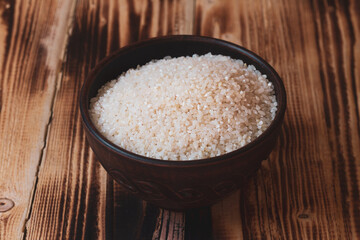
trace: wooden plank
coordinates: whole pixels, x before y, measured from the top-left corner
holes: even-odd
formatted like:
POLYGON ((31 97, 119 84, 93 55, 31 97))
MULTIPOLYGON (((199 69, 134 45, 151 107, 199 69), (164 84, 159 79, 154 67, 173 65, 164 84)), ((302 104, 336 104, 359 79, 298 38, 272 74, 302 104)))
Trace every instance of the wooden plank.
POLYGON ((360 202, 359 187, 360 161, 359 94, 360 78, 359 69, 355 67, 359 64, 359 22, 360 3, 354 0, 344 1, 335 0, 303 1, 210 1, 198 0, 196 7, 196 34, 214 36, 238 43, 262 56, 273 65, 283 78, 288 94, 288 107, 283 130, 276 149, 257 174, 248 184, 243 193, 239 193, 238 200, 233 196, 212 208, 214 236, 220 239, 314 239, 360 239, 360 202), (235 199, 239 203, 239 209, 234 203, 235 199))
MULTIPOLYGON (((86 141, 81 126, 77 102, 80 88, 88 72, 97 62, 111 52, 129 43, 150 37, 172 33, 190 33, 192 29, 192 11, 188 12, 193 5, 192 1, 183 0, 175 1, 141 1, 79 0, 76 5, 73 29, 67 47, 67 55, 61 71, 61 76, 54 101, 53 116, 49 129, 49 133, 39 174, 32 210, 26 227, 27 231, 26 239, 147 239, 152 238, 156 227, 156 221, 163 212, 154 206, 149 206, 145 203, 128 195, 121 187, 108 178, 106 173, 94 157, 86 141)), ((168 227, 164 227, 159 236, 163 240, 163 234, 171 233, 179 239, 183 239, 183 235, 178 231, 184 223, 182 214, 169 212, 168 216, 171 220, 168 227), (182 225, 175 225, 176 221, 182 225)))
POLYGON ((212 228, 214 239, 244 239, 242 230, 243 226, 241 217, 240 212, 240 197, 239 190, 222 201, 212 206, 212 220, 213 228, 212 228))
POLYGON ((0 206, 4 207, 0 212, 0 239, 20 239, 23 234, 25 222, 29 212, 33 189, 36 184, 38 169, 45 142, 45 137, 51 114, 51 106, 56 86, 57 72, 62 57, 67 35, 68 20, 71 10, 71 0, 55 1, 37 1, 33 0, 15 1, 0 1, 0 128, 0 206))

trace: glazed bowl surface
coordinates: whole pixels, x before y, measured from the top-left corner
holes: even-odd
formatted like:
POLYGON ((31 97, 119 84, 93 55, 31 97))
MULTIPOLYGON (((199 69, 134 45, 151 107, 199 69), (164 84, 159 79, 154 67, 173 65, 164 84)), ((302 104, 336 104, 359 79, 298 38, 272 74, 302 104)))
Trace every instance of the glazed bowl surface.
POLYGON ((261 161, 267 158, 275 145, 277 137, 280 133, 286 107, 286 93, 282 80, 273 68, 264 60, 250 51, 232 43, 213 38, 187 35, 178 35, 151 39, 133 44, 122 48, 100 62, 90 73, 85 81, 80 94, 80 110, 87 141, 104 168, 115 180, 132 194, 157 206, 168 209, 181 210, 211 205, 245 184, 248 177, 252 176, 261 165, 261 161), (131 68, 135 68, 139 65, 143 65, 152 60, 159 59, 169 56, 173 57, 188 56, 195 54, 201 55, 209 53, 229 56, 235 59, 242 59, 245 63, 253 65, 273 83, 278 104, 276 115, 270 126, 255 140, 241 148, 223 155, 206 159, 182 161, 174 161, 154 159, 138 155, 121 148, 107 140, 95 127, 90 118, 89 109, 90 99, 96 96, 99 88, 107 82, 116 78, 122 73, 131 68))

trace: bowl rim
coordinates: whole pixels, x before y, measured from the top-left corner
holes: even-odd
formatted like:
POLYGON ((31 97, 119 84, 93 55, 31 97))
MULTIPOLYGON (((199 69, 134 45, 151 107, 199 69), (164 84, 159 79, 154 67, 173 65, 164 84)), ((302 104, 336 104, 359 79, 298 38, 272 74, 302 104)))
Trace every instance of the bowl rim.
POLYGON ((79 100, 80 109, 83 125, 94 138, 99 143, 108 149, 117 154, 123 155, 130 160, 152 165, 168 167, 180 167, 201 166, 215 164, 220 161, 230 159, 235 155, 241 154, 253 148, 265 139, 275 131, 277 126, 282 123, 286 108, 286 91, 282 80, 278 74, 270 64, 262 58, 253 52, 243 47, 228 41, 210 37, 197 35, 168 35, 166 36, 156 37, 132 43, 121 48, 115 51, 97 63, 86 78, 81 88, 79 100), (271 123, 265 131, 251 142, 240 148, 228 153, 210 158, 190 160, 164 160, 147 157, 129 151, 114 144, 99 132, 91 121, 88 109, 89 102, 88 97, 90 88, 96 77, 104 67, 119 55, 140 47, 144 47, 156 43, 167 42, 170 41, 177 41, 200 42, 212 43, 216 45, 224 46, 235 50, 243 55, 245 55, 264 68, 274 76, 270 81, 277 84, 279 90, 274 94, 279 97, 278 102, 277 111, 274 118, 271 123))

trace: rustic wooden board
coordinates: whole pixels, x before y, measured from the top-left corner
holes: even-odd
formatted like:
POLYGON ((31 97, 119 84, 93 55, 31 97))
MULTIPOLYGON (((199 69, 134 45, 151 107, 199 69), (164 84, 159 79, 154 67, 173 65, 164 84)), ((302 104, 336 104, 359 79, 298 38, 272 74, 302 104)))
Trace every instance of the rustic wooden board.
POLYGON ((183 238, 184 233, 183 229, 185 214, 160 210, 128 195, 121 187, 108 178, 106 172, 95 159, 85 139, 81 125, 77 102, 81 85, 90 69, 101 59, 111 52, 126 44, 150 37, 172 33, 191 33, 193 17, 193 3, 185 0, 170 1, 91 1, 82 0, 77 2, 73 23, 72 32, 67 47, 67 54, 63 64, 54 103, 52 120, 49 126, 49 132, 43 159, 41 165, 32 210, 26 228, 26 239, 105 239, 134 239, 138 238, 145 239, 154 238, 163 239, 165 235, 170 239, 183 238), (158 227, 160 221, 170 223, 158 227), (156 228, 161 231, 155 233, 156 228))
POLYGON ((288 106, 283 131, 276 149, 262 167, 255 178, 250 181, 247 188, 212 207, 213 225, 213 237, 217 239, 360 239, 360 197, 359 193, 360 173, 359 105, 360 99, 360 74, 358 66, 360 62, 359 1, 324 1, 280 1, 276 0, 264 1, 212 1, 198 0, 196 8, 196 34, 218 37, 238 43, 262 56, 273 65, 283 78, 288 94, 288 106))
POLYGON ((23 234, 25 224, 31 205, 33 190, 36 184, 39 165, 45 143, 45 137, 51 114, 52 101, 55 90, 59 64, 65 45, 66 34, 72 1, 68 0, 38 1, 31 0, 17 1, 6 1, 0 1, 0 128, 0 239, 19 239, 23 234))
POLYGON ((302 1, 272 0, 253 1, 249 0, 137 0, 83 0, 73 1, 28 1, 0 1, 0 83, 0 239, 143 239, 360 239, 360 114, 360 30, 360 2, 356 0, 306 0, 302 1), (237 43, 257 53, 270 62, 283 78, 288 94, 288 107, 283 130, 275 150, 247 186, 210 208, 195 209, 183 213, 167 211, 148 204, 129 195, 109 177, 94 157, 84 137, 77 104, 80 87, 90 69, 103 57, 122 46, 142 39, 174 33, 198 34, 216 37, 237 43), (16 206, 9 211, 2 213, 8 202, 5 198, 13 200, 16 206), (67 32, 72 29, 67 45, 67 32), (65 61, 59 66, 61 57, 65 61))

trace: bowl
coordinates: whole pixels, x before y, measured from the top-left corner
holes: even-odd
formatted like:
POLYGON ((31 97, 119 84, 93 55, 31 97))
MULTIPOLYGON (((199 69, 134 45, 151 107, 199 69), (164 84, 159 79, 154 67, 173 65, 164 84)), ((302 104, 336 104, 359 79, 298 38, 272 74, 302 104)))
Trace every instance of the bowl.
POLYGON ((272 67, 264 60, 249 50, 229 42, 208 37, 185 35, 178 35, 151 39, 126 46, 101 61, 90 73, 84 83, 80 95, 80 108, 83 126, 87 140, 95 155, 107 172, 124 188, 130 193, 159 207, 175 210, 183 210, 211 205, 245 184, 248 177, 252 176, 261 165, 261 161, 267 158, 275 145, 277 137, 281 131, 281 127, 286 107, 286 94, 282 80, 272 67), (235 59, 242 59, 245 63, 254 65, 260 72, 267 75, 269 81, 273 83, 278 104, 278 109, 275 117, 270 126, 255 140, 241 148, 223 155, 206 159, 183 161, 173 161, 154 159, 135 154, 117 146, 105 138, 95 127, 91 121, 88 109, 90 99, 96 96, 99 88, 107 82, 118 77, 122 72, 155 59, 160 59, 166 56, 176 57, 196 54, 202 55, 208 52, 230 56, 235 59))

